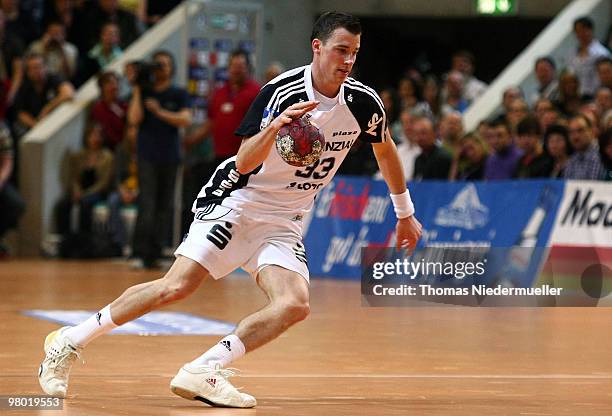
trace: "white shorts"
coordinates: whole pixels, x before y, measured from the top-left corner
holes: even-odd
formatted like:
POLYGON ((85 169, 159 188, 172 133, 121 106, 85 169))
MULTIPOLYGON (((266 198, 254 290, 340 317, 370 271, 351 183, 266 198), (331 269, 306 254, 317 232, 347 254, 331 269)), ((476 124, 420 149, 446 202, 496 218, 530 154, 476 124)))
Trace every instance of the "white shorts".
POLYGON ((207 269, 216 280, 241 267, 255 278, 261 269, 268 265, 276 265, 300 274, 309 283, 309 276, 306 255, 301 234, 301 224, 296 223, 295 227, 267 222, 257 221, 227 207, 215 206, 212 212, 198 211, 190 227, 189 232, 173 254, 187 257, 197 262, 207 269))

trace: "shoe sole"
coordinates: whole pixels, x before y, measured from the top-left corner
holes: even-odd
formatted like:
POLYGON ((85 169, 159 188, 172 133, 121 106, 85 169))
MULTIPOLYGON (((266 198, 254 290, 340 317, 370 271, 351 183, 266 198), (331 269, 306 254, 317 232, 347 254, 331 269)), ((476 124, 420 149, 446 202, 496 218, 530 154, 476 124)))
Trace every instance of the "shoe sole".
POLYGON ((170 386, 172 392, 182 398, 189 400, 196 401, 200 401, 213 407, 230 408, 250 408, 248 407, 242 407, 226 405, 213 402, 185 388, 174 385, 170 386))

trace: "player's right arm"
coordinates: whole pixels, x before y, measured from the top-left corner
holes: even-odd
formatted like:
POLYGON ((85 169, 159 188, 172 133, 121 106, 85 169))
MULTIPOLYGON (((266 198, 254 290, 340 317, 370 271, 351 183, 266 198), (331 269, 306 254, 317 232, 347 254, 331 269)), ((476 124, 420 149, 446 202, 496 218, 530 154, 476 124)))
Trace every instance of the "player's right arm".
POLYGON ((315 108, 320 103, 316 101, 305 101, 307 102, 296 103, 288 107, 263 129, 254 135, 243 139, 236 158, 236 168, 240 174, 246 174, 251 172, 263 163, 270 151, 275 141, 276 135, 282 126, 289 123, 293 119, 298 118, 315 108))

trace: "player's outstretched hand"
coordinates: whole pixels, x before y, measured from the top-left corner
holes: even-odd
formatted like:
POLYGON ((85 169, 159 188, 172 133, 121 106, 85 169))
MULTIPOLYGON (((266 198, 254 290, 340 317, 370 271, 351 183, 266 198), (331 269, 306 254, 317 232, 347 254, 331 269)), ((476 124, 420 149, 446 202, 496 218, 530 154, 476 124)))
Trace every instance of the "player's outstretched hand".
POLYGON ((275 130, 279 130, 282 126, 289 123, 294 119, 301 117, 308 112, 316 108, 320 101, 306 101, 293 104, 286 109, 280 114, 276 117, 272 123, 275 130))
POLYGON ((422 225, 413 214, 412 216, 406 218, 398 219, 396 227, 396 249, 405 249, 411 252, 416 247, 417 243, 421 236, 422 232, 422 225))

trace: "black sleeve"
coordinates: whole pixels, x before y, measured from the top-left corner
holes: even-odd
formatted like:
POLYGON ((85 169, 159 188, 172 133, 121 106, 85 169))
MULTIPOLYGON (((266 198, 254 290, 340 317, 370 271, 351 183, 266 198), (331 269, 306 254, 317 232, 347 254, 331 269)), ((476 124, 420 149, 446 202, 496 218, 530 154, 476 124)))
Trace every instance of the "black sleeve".
POLYGON ((359 124, 361 132, 359 136, 359 140, 369 143, 379 143, 386 140, 386 131, 388 126, 386 113, 382 101, 376 92, 368 87, 361 85, 362 86, 345 88, 346 101, 351 111, 359 124))
POLYGON ((269 124, 277 115, 274 109, 268 107, 270 101, 275 90, 275 86, 268 84, 261 90, 254 100, 239 126, 235 131, 235 135, 241 137, 250 137, 255 135, 269 124))

